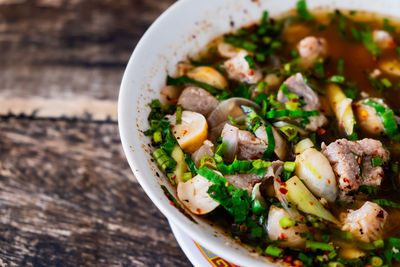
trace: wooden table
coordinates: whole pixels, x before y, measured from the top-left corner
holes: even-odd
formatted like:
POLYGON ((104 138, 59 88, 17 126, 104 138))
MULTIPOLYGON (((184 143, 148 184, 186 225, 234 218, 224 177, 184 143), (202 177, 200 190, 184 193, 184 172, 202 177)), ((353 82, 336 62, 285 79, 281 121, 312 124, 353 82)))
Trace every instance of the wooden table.
POLYGON ((190 265, 172 235, 167 221, 145 194, 137 182, 131 182, 128 178, 133 176, 121 148, 116 119, 116 100, 123 71, 130 55, 139 38, 154 19, 174 1, 170 0, 120 0, 116 1, 100 0, 0 0, 0 238, 0 266, 115 266, 186 266, 190 265))

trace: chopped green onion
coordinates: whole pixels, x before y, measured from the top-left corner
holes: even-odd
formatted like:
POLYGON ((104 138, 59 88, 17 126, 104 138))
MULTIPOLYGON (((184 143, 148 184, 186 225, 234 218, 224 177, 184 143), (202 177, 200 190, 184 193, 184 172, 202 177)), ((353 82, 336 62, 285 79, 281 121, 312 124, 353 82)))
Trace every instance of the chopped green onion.
POLYGON ((289 125, 285 125, 287 126, 280 127, 279 130, 287 136, 289 142, 293 140, 297 135, 298 134, 298 130, 297 127, 289 125))
POLYGON ((360 41, 361 40, 361 36, 359 31, 354 27, 351 27, 350 30, 352 34, 356 41, 360 41))
POLYGON ((218 167, 216 167, 216 163, 214 159, 214 158, 208 155, 206 155, 202 157, 200 163, 200 167, 198 168, 207 167, 215 169, 218 167))
POLYGON ((280 87, 279 90, 283 91, 282 92, 287 98, 292 99, 298 99, 299 97, 295 94, 290 92, 288 87, 287 85, 283 83, 280 87))
POLYGON ((257 83, 256 87, 254 91, 258 93, 264 93, 265 91, 265 86, 268 84, 264 81, 260 81, 262 82, 257 83))
POLYGON ((390 25, 389 19, 388 18, 384 18, 383 21, 383 27, 385 31, 391 32, 395 32, 396 28, 394 26, 390 25))
POLYGON ((321 24, 317 26, 317 30, 320 31, 322 31, 326 29, 327 27, 327 25, 325 24, 321 24))
POLYGON ((252 165, 253 167, 258 169, 262 168, 266 168, 270 166, 271 164, 271 162, 269 161, 263 161, 262 159, 258 159, 253 161, 252 160, 252 165))
POLYGON ((316 62, 314 66, 314 69, 315 73, 318 77, 319 78, 323 78, 325 77, 324 66, 323 62, 316 62))
POLYGON ((218 145, 216 149, 215 154, 222 156, 223 156, 226 151, 228 144, 224 141, 219 145, 218 145))
POLYGON ((268 144, 267 148, 263 154, 263 160, 271 158, 272 155, 274 151, 275 147, 275 141, 274 136, 272 130, 272 126, 268 124, 268 125, 265 126, 265 132, 266 130, 268 144))
POLYGON ((261 53, 257 53, 255 56, 257 61, 262 62, 266 61, 265 60, 265 55, 261 53))
POLYGON ((380 248, 384 247, 384 241, 381 239, 374 241, 373 244, 376 248, 380 248))
POLYGON ((153 139, 155 143, 159 143, 162 142, 162 135, 160 131, 157 131, 153 133, 153 139))
POLYGON ((177 106, 176 111, 176 122, 177 126, 179 124, 181 124, 182 120, 182 108, 181 106, 177 106))
POLYGON ((375 167, 383 165, 383 159, 380 157, 373 157, 375 158, 371 158, 371 163, 373 167, 375 167))
POLYGON ((194 80, 185 75, 177 78, 173 78, 169 76, 167 76, 167 85, 176 85, 174 86, 180 85, 186 83, 194 85, 202 88, 206 90, 212 94, 217 94, 222 90, 220 90, 217 88, 208 84, 194 80))
POLYGON ((392 85, 392 83, 387 78, 383 78, 380 80, 381 82, 386 88, 390 88, 392 85))
POLYGON ((339 83, 343 83, 345 80, 344 76, 338 75, 334 75, 330 77, 329 80, 331 82, 339 83))
POLYGON ((371 29, 367 28, 366 30, 360 32, 361 41, 369 52, 375 57, 380 56, 381 52, 379 47, 377 43, 373 41, 371 29))
POLYGON ((324 242, 329 242, 330 240, 330 236, 328 235, 322 235, 321 237, 324 242))
POLYGON ((185 172, 183 175, 183 182, 187 182, 188 180, 192 179, 192 173, 190 172, 185 172))
POLYGON ((295 166, 296 166, 295 162, 286 161, 284 164, 284 170, 291 172, 293 172, 295 170, 295 166))
POLYGON ((255 199, 252 204, 252 212, 257 215, 260 215, 265 209, 261 204, 259 200, 257 199, 255 199))
POLYGON ((291 219, 288 217, 284 217, 278 221, 280 222, 279 223, 281 227, 286 229, 287 228, 294 226, 296 223, 296 221, 291 219))
POLYGON ((162 148, 158 148, 153 152, 153 156, 158 164, 164 172, 168 170, 173 170, 176 164, 175 160, 171 157, 167 155, 167 154, 162 148))
POLYGON ((223 159, 220 155, 216 154, 215 153, 214 158, 217 164, 218 163, 222 163, 223 161, 223 159))
POLYGON ((194 162, 189 154, 185 154, 184 157, 185 161, 193 175, 197 175, 198 170, 194 162))
POLYGON ((313 251, 319 250, 326 251, 334 251, 334 246, 332 244, 319 242, 313 241, 306 241, 306 248, 311 249, 313 251))
POLYGON ((313 20, 314 18, 308 10, 307 7, 306 1, 304 0, 299 0, 297 3, 296 8, 297 6, 297 13, 300 18, 304 20, 313 20))
POLYGON ((313 260, 313 258, 308 256, 307 255, 303 253, 299 253, 298 255, 298 259, 304 263, 308 266, 312 264, 313 260))
POLYGON ((360 185, 360 186, 358 190, 358 191, 371 196, 375 196, 377 194, 377 190, 379 190, 375 187, 364 185, 360 185))
POLYGON ((371 257, 370 262, 373 267, 379 267, 383 265, 383 261, 380 257, 376 256, 372 256, 374 257, 371 257))
POLYGON ((334 251, 333 251, 329 253, 328 256, 329 259, 334 259, 338 254, 334 251))
POLYGON ((253 69, 255 66, 255 62, 253 58, 254 57, 249 56, 251 55, 246 55, 244 58, 247 62, 249 66, 250 69, 253 69))
POLYGON ((342 75, 343 74, 344 62, 342 59, 339 59, 338 62, 337 70, 339 75, 342 75))
POLYGON ((328 265, 328 267, 344 267, 344 265, 342 263, 338 262, 329 262, 328 265))
POLYGON ((381 206, 386 206, 398 209, 400 209, 400 204, 395 202, 384 199, 376 199, 371 201, 381 206))
POLYGON ((272 110, 267 112, 267 119, 279 118, 284 117, 308 117, 315 116, 319 115, 319 111, 315 110, 311 111, 295 110, 293 111, 289 110, 285 109, 287 110, 272 110))
POLYGON ((266 248, 265 253, 266 254, 274 257, 278 257, 283 254, 283 249, 272 245, 270 245, 266 248))

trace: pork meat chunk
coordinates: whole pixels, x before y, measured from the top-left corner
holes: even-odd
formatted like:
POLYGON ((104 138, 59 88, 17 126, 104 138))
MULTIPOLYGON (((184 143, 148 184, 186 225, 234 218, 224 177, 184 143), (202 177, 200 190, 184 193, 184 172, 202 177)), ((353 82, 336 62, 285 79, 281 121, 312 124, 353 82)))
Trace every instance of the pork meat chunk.
POLYGON ((255 136, 255 135, 248 131, 243 130, 239 130, 238 154, 238 159, 247 160, 251 160, 261 158, 263 154, 267 148, 267 145, 260 139, 255 136))
MULTIPOLYGON (((301 73, 298 73, 288 78, 285 82, 283 83, 287 85, 290 92, 296 94, 299 98, 305 102, 305 105, 301 108, 306 111, 320 110, 320 101, 318 96, 307 84, 304 80, 301 73)), ((322 113, 321 115, 309 117, 310 122, 306 125, 306 129, 313 131, 315 131, 327 123, 326 117, 322 113)), ((282 90, 280 90, 277 97, 278 101, 284 103, 290 100, 283 94, 282 90)))
POLYGON ((355 237, 361 241, 366 242, 372 242, 382 238, 383 228, 386 221, 388 213, 382 208, 378 204, 368 201, 367 200, 362 207, 356 210, 348 210, 346 215, 344 216, 342 230, 352 233, 355 237))
POLYGON ((225 61, 224 65, 223 65, 228 74, 230 78, 241 82, 245 82, 251 84, 257 83, 258 82, 262 79, 262 75, 260 71, 251 69, 248 63, 245 58, 246 55, 247 57, 247 53, 242 51, 232 58, 226 61, 225 61))
POLYGON ((182 106, 183 109, 200 113, 206 117, 216 108, 218 104, 218 100, 212 95, 207 91, 201 88, 193 86, 191 86, 184 89, 180 96, 178 100, 178 105, 182 106))
POLYGON ((323 145, 322 152, 328 159, 338 179, 339 190, 341 191, 340 196, 341 200, 351 201, 351 197, 358 189, 360 185, 365 185, 377 187, 381 184, 384 174, 382 166, 372 166, 371 159, 378 157, 382 158, 383 162, 386 162, 389 157, 389 152, 384 149, 381 142, 373 139, 366 138, 358 141, 350 141, 346 139, 339 139, 327 146, 323 145))
POLYGON ((297 47, 299 52, 300 58, 300 65, 304 68, 309 68, 313 66, 314 66, 315 60, 318 58, 324 57, 326 55, 327 51, 327 43, 325 39, 323 38, 318 38, 313 36, 309 36, 307 37, 306 37, 300 41, 297 47))

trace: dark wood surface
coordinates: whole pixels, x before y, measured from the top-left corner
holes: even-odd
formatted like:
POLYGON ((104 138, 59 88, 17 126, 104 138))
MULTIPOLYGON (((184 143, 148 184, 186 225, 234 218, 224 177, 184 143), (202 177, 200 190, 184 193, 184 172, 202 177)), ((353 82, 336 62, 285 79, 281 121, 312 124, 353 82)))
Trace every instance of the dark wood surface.
MULTIPOLYGON (((145 194, 133 176, 121 148, 116 120, 90 121, 90 115, 74 120, 58 117, 57 113, 49 119, 19 116, 33 102, 42 101, 42 106, 61 100, 66 102, 57 108, 63 109, 78 99, 105 101, 115 107, 119 85, 125 65, 137 41, 152 21, 174 1, 170 0, 121 0, 117 1, 99 0, 0 0, 0 103, 7 104, 10 99, 20 99, 9 109, 13 116, 6 113, 0 113, 0 266, 190 266, 189 262, 174 239, 167 221, 145 194)), ((105 112, 115 117, 115 111, 108 107, 105 112)))

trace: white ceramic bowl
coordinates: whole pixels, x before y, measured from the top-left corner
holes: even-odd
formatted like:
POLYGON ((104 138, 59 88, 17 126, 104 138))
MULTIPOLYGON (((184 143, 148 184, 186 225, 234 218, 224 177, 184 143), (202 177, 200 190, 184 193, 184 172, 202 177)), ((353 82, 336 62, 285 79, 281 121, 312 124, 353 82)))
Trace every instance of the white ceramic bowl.
MULTIPOLYGON (((149 139, 141 133, 149 127, 147 119, 150 110, 147 104, 153 99, 158 98, 160 89, 165 85, 167 73, 174 76, 176 69, 176 63, 181 60, 186 59, 188 55, 194 55, 206 45, 212 39, 222 34, 252 23, 260 19, 263 10, 267 10, 272 17, 295 7, 296 0, 261 0, 257 1, 243 0, 180 0, 163 13, 153 24, 144 35, 138 44, 130 59, 123 77, 119 95, 118 112, 119 127, 123 148, 131 168, 136 177, 147 194, 164 215, 193 239, 213 252, 235 264, 243 266, 265 266, 272 265, 263 257, 252 257, 249 249, 234 242, 219 230, 209 225, 200 218, 196 217, 197 224, 193 223, 173 206, 164 194, 159 185, 165 185, 174 196, 176 192, 151 160, 149 139), (157 171, 161 177, 156 176, 157 171)), ((400 0, 320 0, 307 0, 308 8, 322 7, 372 11, 391 16, 400 15, 400 0)))

